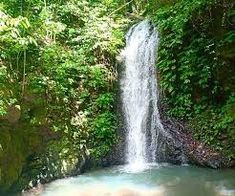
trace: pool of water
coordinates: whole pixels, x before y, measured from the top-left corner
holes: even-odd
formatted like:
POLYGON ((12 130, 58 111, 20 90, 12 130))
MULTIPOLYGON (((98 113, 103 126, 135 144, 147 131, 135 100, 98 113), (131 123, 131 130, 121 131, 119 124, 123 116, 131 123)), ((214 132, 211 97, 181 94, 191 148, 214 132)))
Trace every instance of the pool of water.
POLYGON ((162 164, 160 165, 149 165, 146 169, 133 171, 128 169, 128 167, 124 166, 115 167, 96 170, 76 177, 72 177, 58 180, 31 190, 22 194, 25 196, 235 196, 235 170, 233 169, 216 170, 191 166, 178 166, 166 164, 162 164))

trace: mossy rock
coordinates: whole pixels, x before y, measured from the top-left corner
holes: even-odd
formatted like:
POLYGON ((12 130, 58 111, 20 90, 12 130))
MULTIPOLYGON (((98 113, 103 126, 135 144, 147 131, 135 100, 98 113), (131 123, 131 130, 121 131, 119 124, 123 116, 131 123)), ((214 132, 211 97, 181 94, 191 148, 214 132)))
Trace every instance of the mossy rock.
POLYGON ((1 126, 0 129, 0 172, 0 189, 4 190, 8 190, 14 182, 18 180, 19 176, 20 176, 24 165, 28 156, 36 150, 41 144, 42 140, 40 136, 36 130, 24 125, 25 126, 19 126, 1 126))
POLYGON ((61 178, 68 176, 79 174, 81 170, 84 165, 86 158, 86 153, 82 150, 76 149, 72 141, 70 141, 68 137, 64 136, 56 140, 53 140, 48 142, 44 145, 42 150, 31 155, 29 155, 25 161, 26 163, 23 168, 21 174, 15 183, 11 187, 11 191, 16 192, 23 189, 27 189, 31 188, 39 183, 46 183, 56 179, 61 178))

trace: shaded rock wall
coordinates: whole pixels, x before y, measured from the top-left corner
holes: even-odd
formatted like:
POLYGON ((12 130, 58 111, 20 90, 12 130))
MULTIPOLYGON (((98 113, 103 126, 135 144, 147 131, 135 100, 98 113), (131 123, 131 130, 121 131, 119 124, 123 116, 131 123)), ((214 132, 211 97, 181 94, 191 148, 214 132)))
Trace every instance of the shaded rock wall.
POLYGON ((74 147, 73 140, 66 136, 52 131, 45 125, 39 126, 33 126, 20 120, 20 112, 12 107, 8 111, 8 112, 0 121, 0 195, 6 194, 6 192, 14 193, 24 189, 30 188, 37 185, 39 183, 45 183, 55 179, 61 178, 67 176, 79 174, 83 170, 88 154, 85 148, 76 150, 74 147))

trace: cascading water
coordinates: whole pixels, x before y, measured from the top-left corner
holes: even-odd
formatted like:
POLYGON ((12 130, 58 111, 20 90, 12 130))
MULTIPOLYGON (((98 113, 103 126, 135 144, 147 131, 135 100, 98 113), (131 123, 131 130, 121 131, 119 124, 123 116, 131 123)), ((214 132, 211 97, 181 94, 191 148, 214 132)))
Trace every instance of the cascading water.
POLYGON ((126 36, 126 46, 120 55, 123 59, 124 69, 121 80, 121 87, 122 93, 121 97, 122 101, 123 109, 127 132, 127 139, 126 160, 131 169, 138 170, 144 169, 147 163, 155 161, 157 150, 157 144, 158 132, 163 129, 160 119, 157 103, 158 101, 158 95, 156 73, 155 67, 156 49, 158 42, 158 35, 155 29, 149 21, 145 20, 134 26, 130 29, 126 36))

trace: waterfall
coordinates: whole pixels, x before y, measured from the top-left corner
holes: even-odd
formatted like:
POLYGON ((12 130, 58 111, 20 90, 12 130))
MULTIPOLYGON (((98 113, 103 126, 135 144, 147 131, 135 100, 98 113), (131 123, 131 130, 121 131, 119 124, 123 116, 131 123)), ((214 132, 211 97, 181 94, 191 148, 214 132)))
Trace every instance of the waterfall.
POLYGON ((157 77, 155 68, 156 50, 158 43, 158 33, 148 20, 145 20, 134 26, 129 30, 126 36, 126 46, 121 53, 121 56, 123 60, 124 68, 120 82, 121 86, 121 92, 122 105, 127 133, 126 143, 127 147, 126 152, 126 162, 133 168, 140 169, 145 168, 147 163, 155 162, 157 151, 157 146, 158 132, 163 129, 161 122, 157 104, 158 100, 157 77))

